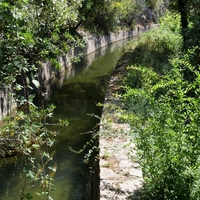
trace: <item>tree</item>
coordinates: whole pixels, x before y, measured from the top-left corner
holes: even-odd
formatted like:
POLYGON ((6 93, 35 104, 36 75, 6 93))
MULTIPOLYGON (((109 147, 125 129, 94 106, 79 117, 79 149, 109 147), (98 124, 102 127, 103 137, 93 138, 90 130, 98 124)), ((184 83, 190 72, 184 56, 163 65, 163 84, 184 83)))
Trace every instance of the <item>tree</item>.
MULTIPOLYGON (((174 199, 193 200, 200 199, 200 189, 199 185, 200 175, 200 167, 199 156, 200 152, 199 127, 199 120, 200 114, 199 109, 200 103, 199 99, 200 91, 199 86, 200 82, 199 63, 200 58, 199 56, 200 48, 194 45, 199 44, 199 38, 195 38, 199 33, 191 33, 195 40, 195 43, 190 36, 187 35, 186 45, 190 38, 193 49, 189 44, 182 52, 182 30, 178 31, 181 20, 180 14, 174 13, 170 16, 168 12, 165 18, 166 21, 161 20, 160 28, 155 30, 155 35, 149 32, 134 47, 134 53, 131 57, 138 62, 133 62, 134 66, 130 67, 124 82, 126 90, 124 94, 125 104, 128 115, 124 117, 127 118, 132 126, 132 132, 138 148, 139 158, 143 173, 145 183, 144 186, 144 197, 141 199, 174 199), (155 51, 158 51, 161 59, 159 62, 158 53, 154 59, 156 64, 151 65, 151 62, 144 62, 148 56, 148 61, 153 58, 155 51), (162 69, 166 59, 168 63, 168 68, 162 69), (155 65, 159 63, 159 71, 155 71, 155 65), (142 51, 144 56, 139 57, 142 51), (136 49, 141 50, 136 54, 136 49), (167 51, 170 46, 171 51, 167 51)), ((194 12, 190 12, 187 17, 188 23, 196 23, 196 19, 191 19, 192 13, 195 15, 199 12, 194 8, 194 12)), ((187 27, 187 34, 194 28, 192 24, 187 27)))
POLYGON ((3 0, 0 4, 0 36, 1 34, 0 43, 0 65, 1 73, 0 71, 1 89, 7 84, 11 83, 16 90, 20 91, 20 104, 26 104, 28 109, 29 96, 30 90, 34 87, 35 83, 38 87, 37 76, 38 70, 41 66, 40 62, 45 61, 52 61, 54 65, 60 66, 56 59, 58 55, 66 54, 70 49, 80 45, 81 41, 78 37, 71 34, 70 29, 71 25, 77 20, 77 10, 81 5, 81 0, 77 1, 69 1, 65 0, 61 1, 55 0, 45 0, 41 1, 35 0, 16 0, 18 1, 3 0))
MULTIPOLYGON (((50 130, 46 121, 48 117, 52 117, 55 106, 50 106, 45 109, 44 107, 40 108, 33 104, 34 95, 32 93, 34 87, 38 88, 39 84, 37 77, 39 68, 42 67, 41 62, 52 61, 54 65, 58 65, 56 58, 59 55, 66 54, 71 49, 81 44, 79 37, 70 34, 70 24, 77 20, 76 14, 77 8, 81 5, 81 1, 74 1, 70 2, 66 0, 61 1, 57 0, 2 0, 0 3, 0 89, 1 91, 10 84, 14 89, 16 94, 20 94, 13 97, 21 108, 14 113, 14 116, 6 116, 4 119, 4 125, 0 129, 0 139, 1 143, 0 150, 0 157, 12 156, 18 154, 23 155, 22 163, 24 178, 24 184, 20 195, 20 199, 33 199, 30 193, 26 194, 26 187, 29 183, 32 185, 39 180, 44 190, 39 195, 51 200, 50 193, 52 186, 53 174, 55 174, 56 166, 49 166, 49 161, 53 160, 53 155, 49 151, 55 141, 54 137, 57 135, 57 132, 50 130), (37 151, 40 156, 41 160, 37 162, 32 152, 37 151)), ((57 125, 67 125, 69 122, 60 120, 57 125)))
POLYGON ((184 48, 189 48, 189 46, 191 46, 195 45, 199 43, 199 41, 197 38, 199 38, 199 31, 196 29, 198 29, 199 21, 199 14, 200 2, 195 0, 190 1, 186 0, 180 0, 174 1, 176 0, 170 0, 169 8, 176 10, 180 13, 181 17, 182 37, 183 35, 184 44, 184 48), (195 40, 192 39, 196 38, 195 40), (193 43, 190 42, 194 41, 193 42, 193 43), (189 26, 190 23, 190 28, 189 26))
POLYGON ((187 0, 183 1, 185 0, 178 0, 178 10, 181 16, 181 21, 182 31, 183 39, 184 43, 185 43, 187 39, 186 36, 186 32, 188 28, 188 22, 187 7, 188 2, 187 0))
POLYGON ((108 33, 109 31, 114 29, 115 22, 115 16, 114 11, 111 5, 112 5, 112 1, 108 0, 86 0, 83 5, 79 8, 78 21, 77 25, 73 26, 76 27, 73 29, 76 29, 81 26, 88 30, 92 31, 93 32, 100 33, 105 32, 103 33, 108 33))
POLYGON ((140 3, 136 1, 130 0, 112 0, 114 1, 106 0, 85 0, 83 5, 78 9, 79 13, 78 14, 78 23, 74 24, 73 29, 76 30, 81 26, 85 29, 93 32, 100 33, 107 33, 111 31, 115 31, 118 28, 130 27, 133 25, 137 15, 138 15, 142 8, 143 4, 140 3))

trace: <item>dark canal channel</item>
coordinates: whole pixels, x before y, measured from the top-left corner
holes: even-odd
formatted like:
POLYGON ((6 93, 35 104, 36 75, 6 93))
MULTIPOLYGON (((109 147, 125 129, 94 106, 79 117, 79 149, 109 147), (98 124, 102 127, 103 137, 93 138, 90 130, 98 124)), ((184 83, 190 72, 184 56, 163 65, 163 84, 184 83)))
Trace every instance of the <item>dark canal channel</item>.
MULTIPOLYGON (((103 103, 107 87, 111 73, 122 53, 120 46, 124 45, 126 41, 123 41, 99 50, 88 56, 86 56, 82 62, 74 65, 75 75, 64 82, 61 88, 57 88, 51 97, 47 102, 50 104, 55 104, 56 106, 54 117, 52 120, 55 121, 60 118, 69 120, 69 125, 66 129, 61 129, 55 145, 55 152, 54 161, 57 166, 57 171, 54 177, 55 191, 51 192, 51 194, 54 200, 89 200, 91 193, 91 166, 85 157, 89 150, 88 148, 80 153, 76 153, 71 150, 79 151, 91 138, 92 132, 98 128, 99 118, 92 116, 94 115, 101 116, 102 107, 96 105, 99 103, 103 103), (92 56, 95 60, 91 61, 92 56)), ((0 161, 0 200, 15 200, 19 199, 20 190, 22 190, 22 181, 20 178, 21 164, 14 158, 9 158, 5 164, 3 160, 0 161)), ((39 186, 31 188, 28 192, 34 195, 34 199, 38 200, 41 198, 34 194, 38 190, 39 186)))

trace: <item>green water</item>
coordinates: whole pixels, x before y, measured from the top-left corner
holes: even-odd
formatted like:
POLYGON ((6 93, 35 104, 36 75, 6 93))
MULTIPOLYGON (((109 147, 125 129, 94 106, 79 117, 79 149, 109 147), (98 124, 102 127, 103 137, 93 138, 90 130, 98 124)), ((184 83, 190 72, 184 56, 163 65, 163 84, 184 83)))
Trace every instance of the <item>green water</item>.
MULTIPOLYGON (((111 48, 108 48, 105 55, 98 56, 98 52, 95 52, 95 60, 88 66, 80 63, 75 70, 77 72, 75 76, 65 81, 61 88, 58 87, 47 103, 53 103, 57 107, 52 121, 57 121, 58 118, 69 120, 69 126, 65 129, 61 129, 54 148, 56 152, 54 158, 54 162, 57 166, 57 171, 54 177, 54 184, 56 189, 50 193, 54 200, 89 200, 91 195, 90 186, 91 179, 90 166, 84 159, 85 154, 88 152, 88 149, 79 154, 73 152, 69 149, 71 148, 77 151, 81 149, 87 141, 89 141, 91 137, 90 131, 94 130, 100 119, 91 116, 92 113, 101 117, 102 107, 96 106, 99 102, 103 103, 108 82, 112 71, 121 55, 121 50, 117 48, 111 52, 111 48)), ((20 160, 16 161, 15 158, 10 158, 6 160, 1 160, 0 180, 0 200, 15 200, 19 199, 19 195, 22 188, 23 181, 20 177, 21 167, 20 160)), ((27 192, 31 192, 34 196, 34 199, 39 200, 40 198, 34 194, 39 190, 39 186, 34 186, 27 192)))

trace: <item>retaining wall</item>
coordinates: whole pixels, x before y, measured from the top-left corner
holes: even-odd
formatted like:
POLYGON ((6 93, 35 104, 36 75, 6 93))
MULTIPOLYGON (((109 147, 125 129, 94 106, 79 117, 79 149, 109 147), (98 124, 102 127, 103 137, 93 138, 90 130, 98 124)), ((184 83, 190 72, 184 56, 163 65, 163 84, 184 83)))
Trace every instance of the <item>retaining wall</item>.
MULTIPOLYGON (((135 36, 152 28, 158 26, 156 25, 152 25, 147 27, 139 26, 131 30, 121 30, 117 32, 106 35, 101 36, 95 35, 85 35, 83 36, 86 44, 85 48, 81 50, 80 49, 76 49, 72 50, 69 54, 62 56, 58 57, 58 60, 61 66, 59 70, 54 67, 50 62, 44 63, 43 64, 43 68, 39 70, 39 81, 41 85, 41 89, 42 91, 45 95, 45 99, 49 97, 52 93, 52 88, 55 81, 58 86, 62 86, 63 82, 67 79, 75 74, 75 70, 71 62, 71 58, 80 53, 83 53, 84 55, 88 55, 92 53, 97 49, 101 47, 103 47, 111 43, 117 42, 126 38, 134 37, 135 36)), ((0 91, 0 120, 6 115, 15 107, 16 107, 16 103, 12 100, 12 94, 13 92, 10 86, 6 86, 5 89, 0 91)))

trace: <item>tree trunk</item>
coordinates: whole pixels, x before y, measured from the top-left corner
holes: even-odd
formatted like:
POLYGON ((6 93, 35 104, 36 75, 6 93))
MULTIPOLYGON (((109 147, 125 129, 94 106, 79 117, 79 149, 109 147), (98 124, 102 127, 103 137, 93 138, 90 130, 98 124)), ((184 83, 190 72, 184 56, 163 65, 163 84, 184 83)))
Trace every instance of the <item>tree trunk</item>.
POLYGON ((188 27, 187 10, 186 5, 187 7, 187 0, 178 0, 178 6, 179 12, 181 16, 181 21, 182 33, 184 44, 184 46, 187 39, 186 34, 186 32, 188 27))

